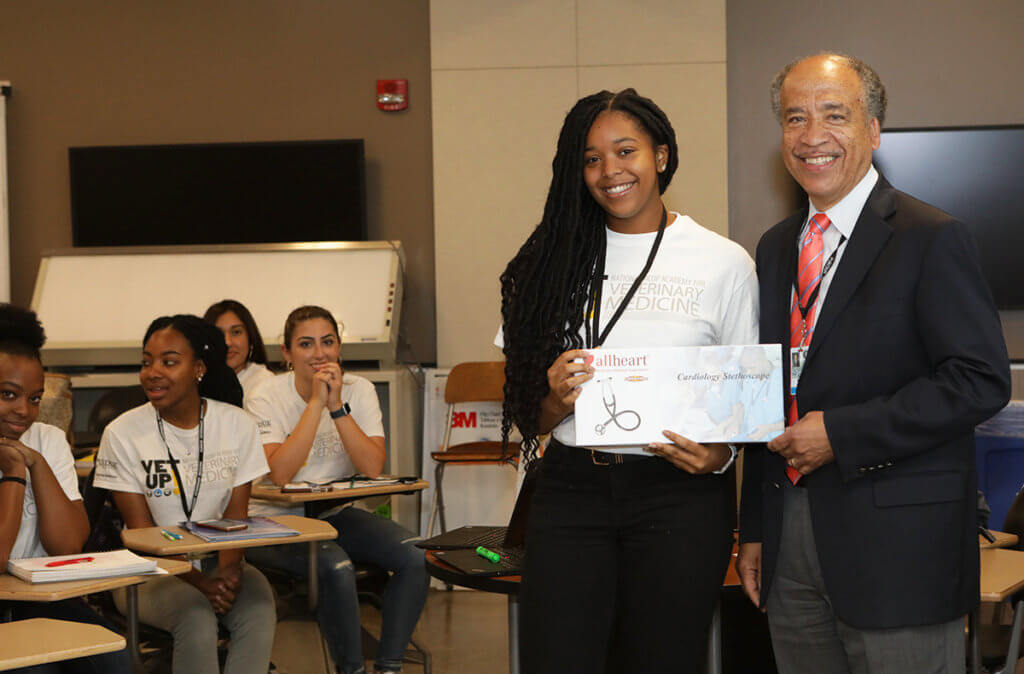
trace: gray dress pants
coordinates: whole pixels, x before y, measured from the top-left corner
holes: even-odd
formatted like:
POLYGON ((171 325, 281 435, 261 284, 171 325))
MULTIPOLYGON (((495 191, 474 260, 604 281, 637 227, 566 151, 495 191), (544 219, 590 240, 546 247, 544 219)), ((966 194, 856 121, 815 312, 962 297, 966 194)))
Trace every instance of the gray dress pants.
POLYGON ((822 579, 811 523, 807 492, 804 488, 786 486, 785 491, 784 514, 779 557, 766 604, 773 647, 779 674, 964 674, 966 668, 963 617, 941 624, 890 629, 864 630, 849 626, 835 616, 822 579))

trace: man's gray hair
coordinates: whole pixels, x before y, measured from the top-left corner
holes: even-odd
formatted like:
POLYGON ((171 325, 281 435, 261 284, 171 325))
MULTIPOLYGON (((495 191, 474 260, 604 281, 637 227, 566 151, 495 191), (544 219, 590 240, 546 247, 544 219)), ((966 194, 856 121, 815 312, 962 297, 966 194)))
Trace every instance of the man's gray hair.
MULTIPOLYGON (((885 89, 876 71, 870 66, 861 60, 845 54, 836 52, 822 52, 817 55, 833 56, 841 60, 858 75, 862 85, 862 102, 869 118, 877 118, 880 126, 884 125, 887 106, 887 97, 885 89)), ((780 96, 780 92, 784 81, 792 69, 799 63, 809 57, 802 57, 787 64, 776 74, 771 84, 771 101, 772 109, 778 121, 782 123, 782 114, 780 96)))

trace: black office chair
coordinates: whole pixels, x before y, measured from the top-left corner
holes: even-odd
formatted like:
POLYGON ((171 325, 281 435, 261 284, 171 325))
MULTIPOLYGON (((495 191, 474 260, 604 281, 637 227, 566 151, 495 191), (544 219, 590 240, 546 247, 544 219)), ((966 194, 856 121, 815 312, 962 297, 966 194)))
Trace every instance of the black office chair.
POLYGON ((148 400, 141 386, 128 386, 124 387, 113 388, 105 392, 96 402, 91 409, 87 423, 87 430, 97 436, 101 436, 106 426, 124 412, 139 406, 145 404, 148 400))
MULTIPOLYGON (((124 548, 120 534, 123 527, 123 521, 107 490, 94 485, 95 466, 86 479, 82 487, 83 502, 90 525, 90 533, 83 547, 83 552, 100 552, 124 548)), ((169 632, 139 622, 139 649, 146 671, 150 674, 170 672, 173 649, 173 637, 169 632)), ((126 634, 128 627, 127 620, 117 609, 109 591, 89 596, 89 603, 102 615, 113 624, 121 634, 126 634)))

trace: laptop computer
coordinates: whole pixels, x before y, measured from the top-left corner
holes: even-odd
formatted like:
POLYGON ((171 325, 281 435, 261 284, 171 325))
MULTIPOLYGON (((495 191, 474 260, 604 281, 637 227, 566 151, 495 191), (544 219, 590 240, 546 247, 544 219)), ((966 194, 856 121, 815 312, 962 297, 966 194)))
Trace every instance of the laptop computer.
POLYGON ((416 543, 417 547, 434 551, 437 558, 470 575, 515 575, 520 573, 522 566, 530 501, 534 489, 537 471, 528 470, 518 495, 508 526, 465 526, 416 543), (477 555, 475 551, 478 545, 500 554, 501 558, 497 564, 477 555))
POLYGON ((525 551, 523 547, 507 548, 500 546, 495 546, 487 549, 500 555, 500 560, 494 562, 478 554, 475 548, 467 548, 447 550, 437 550, 432 553, 439 560, 456 568, 464 574, 475 576, 497 576, 520 575, 522 570, 523 556, 525 551))
POLYGON ((429 550, 454 550, 470 548, 474 549, 478 546, 490 547, 504 545, 508 527, 504 526, 464 526, 416 543, 414 544, 418 547, 429 550))

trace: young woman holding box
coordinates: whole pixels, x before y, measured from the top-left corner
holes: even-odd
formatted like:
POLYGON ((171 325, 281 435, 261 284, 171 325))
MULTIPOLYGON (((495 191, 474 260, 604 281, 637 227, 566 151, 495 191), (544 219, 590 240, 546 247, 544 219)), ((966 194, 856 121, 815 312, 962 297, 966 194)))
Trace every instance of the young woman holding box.
POLYGON ((753 262, 741 247, 664 206, 661 198, 682 158, 668 117, 650 100, 629 89, 615 93, 605 91, 580 99, 566 117, 560 134, 543 219, 502 274, 502 343, 506 357, 505 434, 514 423, 522 433, 527 458, 535 459, 539 435, 552 431, 552 440, 542 459, 528 527, 521 616, 523 670, 535 673, 574 671, 700 671, 706 650, 707 632, 730 555, 734 514, 730 467, 736 450, 724 444, 701 445, 666 430, 664 440, 644 448, 602 447, 600 451, 575 446, 574 403, 594 370, 585 360, 586 348, 684 346, 757 343, 757 289, 753 262))

